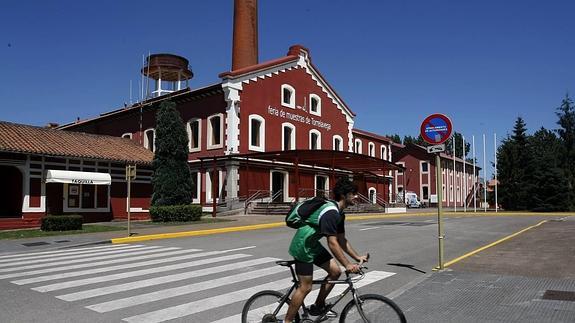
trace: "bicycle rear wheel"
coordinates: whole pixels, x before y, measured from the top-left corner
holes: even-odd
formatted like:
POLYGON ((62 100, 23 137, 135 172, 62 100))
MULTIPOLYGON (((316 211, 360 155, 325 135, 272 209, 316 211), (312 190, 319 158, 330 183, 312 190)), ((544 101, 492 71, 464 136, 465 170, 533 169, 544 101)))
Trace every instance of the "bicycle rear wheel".
POLYGON ((369 323, 398 322, 405 323, 406 319, 400 308, 391 300, 383 296, 374 294, 359 295, 360 304, 356 305, 354 300, 351 300, 343 309, 340 316, 340 323, 369 323), (365 322, 361 315, 360 310, 362 311, 368 322, 365 322))
MULTIPOLYGON (((242 323, 276 323, 280 320, 284 320, 285 315, 289 306, 290 301, 289 297, 280 309, 277 316, 273 314, 274 312, 280 304, 281 299, 284 295, 282 293, 272 290, 265 290, 257 293, 250 297, 243 307, 242 314, 242 323)), ((297 315, 294 321, 299 323, 299 315, 297 315)))

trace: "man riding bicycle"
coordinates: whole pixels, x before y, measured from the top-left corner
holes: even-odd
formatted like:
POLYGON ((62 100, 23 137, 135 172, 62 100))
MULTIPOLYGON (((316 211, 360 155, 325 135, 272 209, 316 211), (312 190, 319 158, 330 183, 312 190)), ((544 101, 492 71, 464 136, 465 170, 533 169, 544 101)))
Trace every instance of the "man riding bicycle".
MULTIPOLYGON (((327 244, 330 250, 340 264, 344 266, 347 271, 354 273, 359 272, 359 265, 350 262, 344 254, 344 252, 360 264, 369 260, 367 255, 361 256, 355 251, 347 240, 345 234, 345 215, 343 211, 346 207, 354 205, 357 194, 357 187, 347 178, 341 178, 335 185, 333 189, 335 201, 328 201, 308 218, 305 225, 299 228, 293 238, 289 248, 290 255, 294 257, 296 274, 298 275, 299 285, 292 297, 284 322, 291 323, 295 317, 305 298, 312 289, 313 269, 314 264, 325 270, 328 274, 325 280, 337 280, 341 274, 340 267, 329 252, 321 245, 320 240, 323 236, 327 237, 327 244)), ((325 314, 326 310, 325 300, 332 289, 334 284, 322 284, 315 303, 308 308, 311 315, 316 316, 325 314)), ((328 317, 338 316, 334 313, 327 313, 328 317)))

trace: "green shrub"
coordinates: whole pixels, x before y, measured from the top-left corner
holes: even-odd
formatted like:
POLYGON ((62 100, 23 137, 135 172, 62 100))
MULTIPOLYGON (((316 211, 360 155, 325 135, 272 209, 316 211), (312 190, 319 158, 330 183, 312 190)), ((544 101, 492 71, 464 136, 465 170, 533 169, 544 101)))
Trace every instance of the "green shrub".
POLYGON ((173 206, 150 206, 150 212, 151 218, 153 222, 182 222, 195 221, 200 220, 202 214, 202 210, 201 206, 197 205, 177 205, 173 206))
POLYGON ((41 219, 41 231, 61 231, 78 230, 82 230, 83 221, 83 217, 80 215, 58 215, 54 216, 46 216, 41 219))

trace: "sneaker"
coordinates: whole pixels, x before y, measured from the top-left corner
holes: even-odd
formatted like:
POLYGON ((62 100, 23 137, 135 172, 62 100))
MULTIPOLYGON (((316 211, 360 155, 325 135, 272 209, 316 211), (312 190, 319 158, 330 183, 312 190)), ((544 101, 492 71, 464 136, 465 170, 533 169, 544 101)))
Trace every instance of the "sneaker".
POLYGON ((309 308, 309 314, 313 316, 317 316, 324 315, 328 318, 336 318, 338 315, 335 311, 331 310, 327 311, 328 305, 324 305, 326 306, 320 308, 314 304, 312 304, 309 308))

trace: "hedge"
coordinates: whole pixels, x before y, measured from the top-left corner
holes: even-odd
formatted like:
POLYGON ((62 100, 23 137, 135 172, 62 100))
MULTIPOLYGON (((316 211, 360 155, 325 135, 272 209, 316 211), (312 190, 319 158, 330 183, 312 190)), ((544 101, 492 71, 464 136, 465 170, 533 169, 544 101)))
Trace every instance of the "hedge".
POLYGON ((200 219, 202 215, 202 210, 201 206, 197 205, 176 205, 174 206, 151 206, 149 212, 150 210, 150 215, 153 222, 185 222, 201 220, 200 219))
POLYGON ((41 218, 41 231, 61 231, 78 230, 82 230, 83 221, 83 217, 80 215, 52 215, 41 218))

